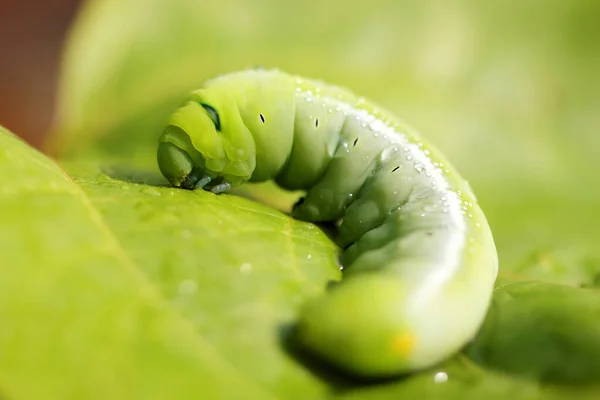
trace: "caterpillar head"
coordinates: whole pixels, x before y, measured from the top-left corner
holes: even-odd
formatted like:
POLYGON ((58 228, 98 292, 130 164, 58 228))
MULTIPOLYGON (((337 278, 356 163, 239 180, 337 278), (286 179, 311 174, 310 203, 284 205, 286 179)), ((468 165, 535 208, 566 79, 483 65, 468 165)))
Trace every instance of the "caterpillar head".
POLYGON ((168 124, 159 140, 157 159, 161 172, 173 186, 188 189, 194 189, 200 187, 210 188, 222 182, 227 182, 232 185, 238 185, 248 180, 254 168, 254 151, 253 144, 239 138, 244 137, 247 130, 239 119, 226 117, 236 114, 231 101, 206 90, 193 92, 185 104, 172 114, 168 124))

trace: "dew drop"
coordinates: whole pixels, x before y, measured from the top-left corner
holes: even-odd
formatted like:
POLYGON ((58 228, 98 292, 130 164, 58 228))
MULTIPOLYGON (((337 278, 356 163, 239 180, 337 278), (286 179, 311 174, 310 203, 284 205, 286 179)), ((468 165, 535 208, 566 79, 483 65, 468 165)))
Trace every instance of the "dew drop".
POLYGON ((411 161, 413 158, 413 156, 409 155, 407 157, 406 155, 406 160, 411 161))
POLYGON ((443 372, 437 372, 434 376, 434 378, 433 379, 436 384, 448 382, 448 377, 447 373, 443 372))
POLYGON ((312 256, 310 253, 307 257, 308 261, 309 260, 313 257, 312 256))

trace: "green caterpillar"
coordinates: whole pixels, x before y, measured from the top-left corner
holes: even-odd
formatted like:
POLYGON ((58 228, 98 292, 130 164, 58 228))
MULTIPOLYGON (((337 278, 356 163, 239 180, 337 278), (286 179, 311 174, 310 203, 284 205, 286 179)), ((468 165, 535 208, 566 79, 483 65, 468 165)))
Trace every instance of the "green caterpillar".
POLYGON ((338 241, 342 249, 341 261, 345 268, 343 281, 318 298, 311 301, 301 310, 297 325, 297 342, 313 354, 352 374, 367 377, 387 377, 432 366, 457 352, 476 334, 488 309, 498 266, 497 253, 490 228, 468 184, 438 151, 421 140, 419 134, 378 106, 341 88, 274 70, 248 70, 220 76, 206 82, 201 89, 192 92, 184 105, 173 113, 159 141, 157 160, 162 173, 176 187, 211 190, 220 193, 244 182, 273 180, 284 189, 307 191, 306 196, 292 209, 295 218, 313 222, 341 220, 338 241))

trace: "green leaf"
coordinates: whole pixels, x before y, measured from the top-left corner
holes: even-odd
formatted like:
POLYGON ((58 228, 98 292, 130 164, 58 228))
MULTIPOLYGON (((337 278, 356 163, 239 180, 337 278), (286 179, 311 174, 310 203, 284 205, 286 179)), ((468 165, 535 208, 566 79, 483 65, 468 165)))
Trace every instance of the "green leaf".
POLYGON ((522 282, 504 285, 496 289, 492 305, 482 329, 475 341, 467 350, 467 354, 478 362, 491 368, 544 383, 579 385, 597 384, 600 380, 600 292, 575 288, 565 285, 534 282, 522 282))
POLYGON ((68 398, 103 399, 112 398, 149 399, 213 397, 270 399, 270 395, 245 376, 216 350, 214 346, 140 269, 139 261, 130 256, 84 192, 50 160, 32 149, 2 128, 0 132, 0 176, 4 177, 0 191, 0 252, 2 256, 0 270, 0 386, 2 397, 12 399, 64 399, 68 398))
POLYGON ((310 298, 322 292, 329 281, 341 279, 337 260, 337 248, 321 230, 312 224, 297 221, 271 208, 235 195, 217 195, 203 191, 189 191, 168 187, 160 176, 120 166, 78 162, 64 165, 86 193, 123 249, 156 289, 226 359, 242 373, 282 398, 315 398, 327 389, 325 384, 317 379, 286 349, 285 334, 295 320, 297 308, 310 298))

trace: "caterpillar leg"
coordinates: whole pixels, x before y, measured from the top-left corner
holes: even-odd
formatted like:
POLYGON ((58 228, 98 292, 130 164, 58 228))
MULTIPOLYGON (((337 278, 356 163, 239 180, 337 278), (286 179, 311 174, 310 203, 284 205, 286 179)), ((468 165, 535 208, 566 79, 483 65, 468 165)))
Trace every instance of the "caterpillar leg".
POLYGON ((223 193, 229 190, 231 187, 232 186, 230 182, 223 182, 215 186, 211 189, 211 192, 217 194, 223 193))
POLYGON ((195 189, 200 189, 202 188, 212 181, 212 177, 208 176, 203 176, 205 177, 200 178, 195 186, 194 190, 195 189))

